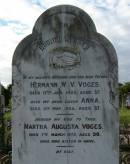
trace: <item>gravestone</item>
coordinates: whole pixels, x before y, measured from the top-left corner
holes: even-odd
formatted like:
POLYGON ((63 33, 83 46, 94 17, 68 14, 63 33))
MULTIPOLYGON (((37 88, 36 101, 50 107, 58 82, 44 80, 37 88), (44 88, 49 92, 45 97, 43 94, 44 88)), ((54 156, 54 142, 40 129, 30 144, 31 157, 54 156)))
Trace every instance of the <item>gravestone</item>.
POLYGON ((112 45, 105 37, 98 33, 92 20, 84 11, 74 6, 63 5, 54 7, 46 11, 39 17, 34 26, 32 34, 26 37, 17 47, 13 58, 13 164, 80 164, 84 163, 89 164, 118 164, 119 159, 118 146, 118 128, 119 124, 118 119, 118 66, 116 53, 112 45))

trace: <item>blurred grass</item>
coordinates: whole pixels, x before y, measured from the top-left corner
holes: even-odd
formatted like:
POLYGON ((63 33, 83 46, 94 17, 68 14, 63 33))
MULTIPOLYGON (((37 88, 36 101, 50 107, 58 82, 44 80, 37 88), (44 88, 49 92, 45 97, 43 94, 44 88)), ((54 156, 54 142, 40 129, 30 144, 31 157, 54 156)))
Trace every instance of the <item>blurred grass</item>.
POLYGON ((120 118, 120 123, 123 124, 130 124, 130 109, 124 108, 126 107, 124 107, 120 109, 120 114, 119 112, 120 118))
POLYGON ((5 113, 4 116, 4 120, 10 120, 11 122, 11 112, 9 111, 5 113))

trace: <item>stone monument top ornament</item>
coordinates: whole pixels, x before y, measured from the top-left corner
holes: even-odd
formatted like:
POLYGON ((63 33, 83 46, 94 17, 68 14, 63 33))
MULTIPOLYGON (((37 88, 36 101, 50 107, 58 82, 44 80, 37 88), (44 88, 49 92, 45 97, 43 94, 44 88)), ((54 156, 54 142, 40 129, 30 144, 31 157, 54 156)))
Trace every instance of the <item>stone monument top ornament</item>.
POLYGON ((118 113, 118 65, 117 56, 114 48, 110 42, 102 35, 97 33, 95 25, 93 21, 87 13, 77 7, 66 5, 61 5, 49 9, 42 14, 37 20, 34 26, 32 34, 23 39, 16 49, 13 58, 13 71, 12 75, 13 81, 13 140, 13 164, 80 164, 84 163, 89 164, 119 164, 119 151, 118 130, 119 126, 118 113))

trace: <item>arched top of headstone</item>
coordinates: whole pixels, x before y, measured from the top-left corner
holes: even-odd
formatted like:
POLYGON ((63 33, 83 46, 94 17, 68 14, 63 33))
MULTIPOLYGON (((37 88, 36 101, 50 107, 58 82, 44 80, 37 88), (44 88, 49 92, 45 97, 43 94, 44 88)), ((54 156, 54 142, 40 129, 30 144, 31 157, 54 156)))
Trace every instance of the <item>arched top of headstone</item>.
POLYGON ((67 17, 66 18, 65 14, 73 16, 77 18, 77 21, 76 19, 74 20, 78 22, 75 22, 73 22, 74 27, 76 25, 75 23, 80 27, 81 26, 79 26, 82 22, 88 31, 88 33, 92 32, 96 32, 96 28, 94 23, 90 16, 85 12, 81 9, 77 7, 69 5, 59 5, 54 7, 53 7, 47 10, 41 15, 40 16, 37 20, 35 24, 34 29, 33 31, 36 32, 34 31, 41 33, 43 28, 43 25, 47 23, 48 23, 48 21, 53 19, 53 20, 52 24, 51 22, 52 28, 56 28, 57 27, 57 31, 59 27, 60 28, 60 18, 59 19, 58 15, 62 15, 61 19, 66 19, 67 17), (53 27, 56 25, 55 23, 57 23, 59 26, 53 27))
POLYGON ((60 43, 60 46, 64 45, 67 39, 72 38, 76 43, 78 39, 81 42, 86 42, 87 45, 84 45, 88 48, 92 46, 93 45, 97 45, 102 48, 106 52, 104 57, 107 58, 111 72, 113 70, 113 66, 118 64, 115 50, 113 46, 108 39, 107 39, 102 35, 98 33, 97 33, 95 25, 93 21, 88 14, 79 8, 74 6, 66 5, 60 5, 51 8, 45 11, 37 20, 34 26, 32 34, 23 39, 23 40, 18 46, 14 54, 13 61, 13 65, 19 65, 22 59, 26 61, 37 61, 33 59, 40 58, 38 57, 39 53, 39 50, 42 51, 54 43, 55 41, 60 43))

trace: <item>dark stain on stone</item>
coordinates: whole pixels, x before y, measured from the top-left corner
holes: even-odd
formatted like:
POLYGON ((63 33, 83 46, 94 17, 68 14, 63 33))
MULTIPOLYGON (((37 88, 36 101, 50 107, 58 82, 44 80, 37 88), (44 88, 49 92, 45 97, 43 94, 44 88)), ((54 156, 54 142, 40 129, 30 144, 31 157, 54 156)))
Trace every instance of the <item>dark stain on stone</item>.
POLYGON ((22 151, 21 153, 21 148, 18 148, 18 156, 20 160, 20 162, 23 158, 22 151))
POLYGON ((50 28, 52 28, 52 29, 56 34, 60 32, 61 32, 62 24, 58 16, 56 15, 55 14, 52 18, 52 20, 50 20, 50 28))
POLYGON ((113 72, 115 75, 115 72, 117 77, 118 69, 117 71, 118 67, 118 62, 116 52, 113 46, 108 39, 103 36, 102 34, 97 33, 93 34, 95 35, 95 40, 97 40, 97 41, 100 45, 101 46, 102 46, 105 52, 104 54, 106 55, 103 57, 106 57, 108 61, 108 67, 109 65, 108 69, 108 71, 112 76, 113 72))
POLYGON ((24 52, 28 47, 29 49, 31 42, 32 44, 33 36, 34 35, 30 35, 28 36, 20 42, 20 43, 17 47, 14 53, 12 64, 15 65, 17 65, 17 68, 20 64, 21 65, 22 58, 23 59, 27 59, 31 56, 29 55, 25 55, 24 57, 24 52))
POLYGON ((75 36, 84 38, 84 37, 88 35, 88 33, 86 29, 86 26, 83 25, 81 21, 82 20, 80 20, 75 17, 73 20, 73 21, 68 28, 68 34, 71 36, 75 36))
POLYGON ((23 96, 23 103, 26 104, 26 98, 27 97, 23 96))
POLYGON ((26 133, 24 128, 23 135, 24 141, 26 144, 26 133))
POLYGON ((108 121, 108 117, 107 114, 104 100, 102 98, 102 102, 103 114, 103 119, 104 129, 105 131, 109 131, 108 121))

